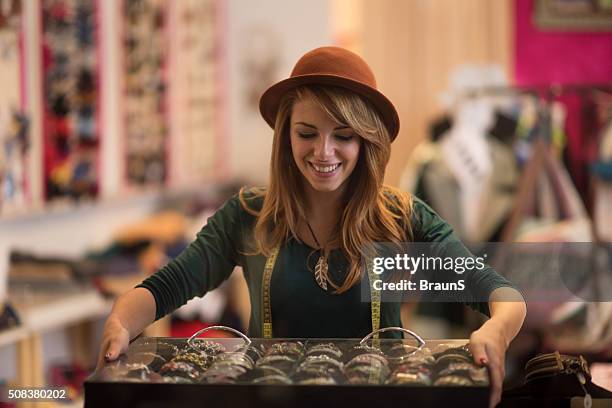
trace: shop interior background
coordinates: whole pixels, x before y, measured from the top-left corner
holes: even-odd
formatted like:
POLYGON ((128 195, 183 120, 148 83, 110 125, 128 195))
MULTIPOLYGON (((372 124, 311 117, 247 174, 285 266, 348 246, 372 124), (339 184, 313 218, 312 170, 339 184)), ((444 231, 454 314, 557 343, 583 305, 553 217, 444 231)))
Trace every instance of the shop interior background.
MULTIPOLYGON (((386 183, 422 195, 469 242, 504 241, 576 241, 609 244, 612 239, 612 6, 609 1, 500 0, 307 0, 180 0, 0 0, 0 300, 16 307, 21 325, 0 329, 0 381, 25 385, 70 384, 91 372, 102 323, 114 297, 154 271, 191 239, 215 208, 242 185, 263 185, 267 179, 272 133, 258 113, 258 96, 271 84, 287 76, 294 62, 306 51, 322 45, 336 44, 362 54, 376 74, 380 88, 397 106, 402 124, 386 174, 386 183), (530 165, 537 151, 548 165, 530 165)), ((592 351, 611 342, 612 328, 603 325, 612 318, 610 303, 559 306, 554 317, 532 305, 523 338, 508 352, 523 356, 540 348, 565 346, 554 334, 578 323, 567 318, 578 312, 588 316, 570 345, 592 351)), ((205 324, 224 323, 244 329, 249 306, 241 274, 237 271, 225 286, 154 325, 146 334, 187 336, 205 324)), ((427 337, 466 337, 479 318, 464 310, 406 310, 409 326, 427 337)))

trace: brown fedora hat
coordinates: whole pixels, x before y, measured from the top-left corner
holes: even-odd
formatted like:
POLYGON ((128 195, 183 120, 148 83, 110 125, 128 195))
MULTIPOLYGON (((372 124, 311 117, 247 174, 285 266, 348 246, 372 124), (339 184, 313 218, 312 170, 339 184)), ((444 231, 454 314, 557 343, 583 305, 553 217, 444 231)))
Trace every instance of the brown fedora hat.
POLYGON ((356 54, 343 48, 329 46, 317 48, 305 54, 299 59, 291 73, 290 77, 273 85, 264 92, 260 99, 260 112, 267 123, 274 129, 278 109, 281 99, 286 92, 301 85, 328 85, 341 87, 352 91, 366 98, 376 107, 388 129, 391 141, 395 139, 399 131, 399 118, 396 110, 392 103, 378 90, 373 72, 364 60, 356 54))

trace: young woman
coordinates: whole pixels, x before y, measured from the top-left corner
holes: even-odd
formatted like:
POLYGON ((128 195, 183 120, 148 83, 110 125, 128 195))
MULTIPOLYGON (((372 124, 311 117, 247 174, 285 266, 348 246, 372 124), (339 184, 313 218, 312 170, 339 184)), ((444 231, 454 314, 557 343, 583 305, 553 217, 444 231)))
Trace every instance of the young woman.
MULTIPOLYGON (((262 96, 260 106, 263 117, 275 129, 268 189, 244 189, 215 213, 184 252, 155 274, 117 300, 105 326, 99 362, 116 359, 145 327, 193 298, 217 287, 240 264, 248 284, 252 308, 248 334, 253 337, 363 337, 377 327, 401 326, 399 303, 382 303, 379 311, 361 299, 360 283, 368 278, 361 251, 372 242, 429 242, 459 244, 450 226, 417 198, 383 185, 384 173, 390 156, 391 144, 399 131, 399 120, 393 104, 377 90, 374 76, 367 64, 357 55, 341 48, 322 47, 305 54, 297 63, 290 77, 272 86, 262 96)), ((504 372, 504 353, 521 326, 525 315, 525 305, 521 297, 506 280, 489 268, 465 272, 466 287, 487 295, 488 303, 469 303, 472 307, 491 316, 470 338, 470 347, 476 362, 489 366, 492 383, 492 403, 499 401, 504 372), (501 302, 508 298, 520 299, 515 302, 501 302)), ((461 245, 459 255, 472 256, 461 245)))

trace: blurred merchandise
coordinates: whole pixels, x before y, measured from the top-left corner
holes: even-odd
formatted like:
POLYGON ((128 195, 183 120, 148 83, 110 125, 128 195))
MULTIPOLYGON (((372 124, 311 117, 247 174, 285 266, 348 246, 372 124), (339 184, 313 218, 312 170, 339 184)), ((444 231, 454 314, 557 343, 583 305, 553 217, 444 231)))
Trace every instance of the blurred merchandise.
POLYGON ((383 400, 410 400, 415 407, 430 404, 437 406, 449 399, 459 399, 466 406, 480 406, 487 402, 489 383, 485 368, 476 366, 465 340, 423 340, 415 334, 415 339, 377 339, 372 343, 365 343, 369 337, 360 343, 358 339, 282 339, 249 338, 229 327, 215 326, 195 332, 190 339, 145 337, 138 339, 131 344, 124 358, 115 363, 107 364, 85 382, 87 406, 101 406, 101 395, 107 396, 103 403, 112 402, 114 406, 149 405, 157 398, 152 393, 154 388, 164 395, 168 404, 190 406, 195 404, 206 405, 221 401, 231 406, 261 407, 270 405, 269 397, 282 399, 280 404, 301 407, 350 405, 363 406, 365 397, 368 405, 383 400), (239 334, 242 338, 195 338, 211 329, 239 334), (282 384, 285 392, 277 395, 271 384, 282 384), (118 388, 123 390, 125 400, 116 399, 118 388), (180 391, 189 387, 190 393, 180 391))
POLYGON ((92 372, 92 368, 81 367, 80 365, 75 363, 76 364, 63 364, 53 365, 50 369, 50 386, 55 387, 60 387, 66 389, 66 393, 67 397, 66 402, 69 402, 77 400, 82 400, 83 396, 83 384, 85 380, 90 374, 92 372))
POLYGON ((100 138, 98 121, 99 95, 97 49, 97 11, 94 2, 87 0, 42 0, 43 35, 42 39, 43 55, 44 99, 44 153, 45 199, 70 198, 74 200, 97 197, 99 188, 98 159, 100 138))
MULTIPOLYGON (((512 114, 503 111, 493 105, 482 113, 486 116, 480 120, 481 125, 477 126, 468 118, 464 118, 457 126, 456 120, 448 116, 443 116, 431 124, 430 131, 431 141, 425 141, 417 146, 410 157, 404 171, 400 184, 404 189, 411 191, 431 205, 442 217, 450 223, 461 237, 469 242, 494 241, 513 207, 519 178, 519 169, 512 147, 517 127, 517 121, 512 114), (481 146, 480 154, 476 154, 472 148, 475 143, 481 146)), ((470 105, 472 99, 468 98, 462 106, 470 105)), ((520 101, 516 100, 516 107, 520 107, 520 101)), ((464 114, 469 115, 469 110, 463 110, 464 114)), ((472 106, 478 111, 477 105, 472 106)))
POLYGON ((172 40, 173 46, 169 53, 174 74, 169 92, 174 101, 173 118, 169 124, 172 136, 170 162, 180 162, 180 166, 173 165, 172 184, 180 186, 189 186, 211 178, 218 172, 223 159, 219 153, 224 146, 218 136, 223 115, 223 108, 221 104, 222 91, 220 80, 224 74, 219 63, 224 51, 221 46, 223 40, 220 16, 222 5, 213 0, 183 0, 179 2, 170 2, 169 6, 170 24, 174 30, 172 40))
POLYGON ((608 242, 612 242, 612 101, 609 102, 608 123, 601 134, 599 149, 599 153, 595 162, 592 167, 594 178, 593 182, 594 188, 594 218, 596 221, 596 233, 601 241, 608 242))
POLYGON ((526 363, 524 373, 524 384, 515 388, 504 390, 502 407, 510 407, 531 406, 534 402, 532 398, 541 399, 541 405, 546 402, 547 406, 565 406, 570 398, 574 399, 578 397, 584 398, 584 407, 590 407, 594 398, 604 404, 612 398, 612 393, 593 382, 587 360, 581 355, 574 356, 561 354, 556 352, 536 355, 526 363))
POLYGON ((27 167, 30 151, 29 116, 24 111, 24 96, 20 85, 24 75, 22 66, 23 50, 20 42, 23 34, 22 19, 22 7, 21 0, 0 1, 0 78, 2 78, 2 92, 0 92, 0 214, 17 209, 28 203, 28 171, 27 167))
MULTIPOLYGON (((24 115, 14 111, 10 113, 10 118, 7 123, 0 123, 0 213, 4 209, 18 208, 27 203, 26 180, 27 171, 26 168, 26 162, 30 148, 29 133, 29 119, 24 115)), ((0 114, 6 113, 5 107, 0 107, 0 114)))
MULTIPOLYGON (((568 151, 583 158, 590 157, 593 144, 590 140, 579 147, 581 151, 572 152, 565 135, 566 120, 576 120, 576 106, 572 105, 571 116, 562 101, 579 94, 584 119, 593 125, 587 130, 593 133, 602 132, 610 118, 610 98, 612 84, 597 85, 575 85, 544 87, 483 87, 465 90, 455 97, 453 116, 443 116, 430 125, 430 138, 416 147, 406 165, 400 184, 405 190, 412 191, 427 202, 444 218, 451 223, 461 237, 469 242, 481 242, 513 239, 517 226, 517 217, 525 217, 524 227, 533 230, 535 221, 545 227, 557 221, 565 223, 570 215, 584 220, 578 236, 571 232, 573 241, 591 241, 590 218, 593 203, 590 197, 574 184, 577 172, 566 170, 568 151), (602 114, 595 120, 588 119, 595 108, 602 114), (523 211, 528 207, 532 213, 527 217, 523 211), (540 169, 546 169, 547 177, 540 169)), ((599 162, 592 167, 598 174, 605 173, 605 165, 599 162)), ((608 225, 603 220, 597 225, 608 225)))
POLYGON ((9 302, 6 302, 2 305, 0 305, 0 331, 5 330, 16 327, 20 324, 20 320, 15 309, 9 302))
POLYGON ((128 185, 159 186, 165 184, 168 173, 167 152, 168 125, 167 70, 168 39, 167 34, 167 9, 169 2, 164 0, 132 0, 122 2, 122 13, 124 64, 123 68, 124 80, 124 94, 122 98, 125 132, 126 177, 128 185))

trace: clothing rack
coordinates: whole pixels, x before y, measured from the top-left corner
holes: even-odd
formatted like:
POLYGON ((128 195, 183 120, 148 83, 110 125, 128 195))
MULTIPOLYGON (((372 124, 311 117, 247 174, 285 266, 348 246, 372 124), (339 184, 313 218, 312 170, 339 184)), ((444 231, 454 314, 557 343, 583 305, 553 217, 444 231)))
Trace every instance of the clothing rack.
POLYGON ((518 94, 532 94, 536 96, 544 96, 548 99, 555 96, 559 96, 563 94, 572 93, 582 93, 597 90, 608 92, 612 92, 612 82, 608 83, 578 84, 548 84, 523 86, 519 85, 513 86, 487 86, 467 90, 462 94, 467 97, 500 96, 518 94))
POLYGON ((523 86, 519 85, 503 86, 487 86, 464 90, 460 97, 469 98, 477 98, 489 96, 501 96, 528 95, 534 97, 540 102, 538 105, 538 117, 536 122, 539 126, 539 130, 536 135, 537 138, 542 138, 547 141, 550 141, 552 128, 551 117, 549 110, 549 105, 555 98, 565 94, 577 94, 584 95, 593 91, 608 92, 612 94, 612 82, 608 83, 575 84, 547 84, 523 86))
MULTIPOLYGON (((501 238, 502 242, 511 242, 527 212, 533 209, 535 194, 537 187, 538 178, 541 173, 545 171, 549 175, 556 171, 552 163, 553 159, 549 148, 541 138, 534 142, 534 148, 531 156, 524 168, 520 181, 515 203, 509 219, 502 233, 501 238)), ((570 211, 564 199, 561 204, 564 215, 568 215, 570 211)))
MULTIPOLYGON (((521 94, 532 95, 544 103, 539 104, 537 120, 541 126, 533 143, 533 149, 530 157, 523 169, 515 204, 501 238, 502 242, 510 242, 515 235, 517 230, 525 216, 533 208, 538 177, 541 172, 545 172, 549 176, 556 171, 552 163, 555 159, 547 142, 550 141, 551 123, 549 104, 556 97, 566 94, 578 94, 582 96, 594 91, 599 91, 612 93, 612 83, 603 83, 599 84, 576 84, 516 87, 488 87, 468 92, 467 96, 475 97, 505 95, 514 95, 521 94)), ((587 215, 591 222, 592 250, 591 265, 594 275, 593 282, 598 282, 601 272, 595 262, 597 250, 606 250, 606 243, 602 242, 597 230, 596 222, 592 217, 592 209, 587 208, 587 215)), ((602 298, 598 292, 599 287, 594 287, 594 292, 598 298, 602 298)), ((593 194, 591 180, 588 194, 593 194)), ((563 207, 566 203, 561 202, 563 207)), ((567 213, 565 208, 563 212, 567 213)))
MULTIPOLYGON (((522 86, 487 86, 465 90, 457 95, 457 101, 483 97, 525 96, 533 99, 537 107, 537 115, 535 123, 536 130, 529 140, 531 147, 531 154, 523 166, 515 201, 509 217, 501 233, 500 240, 505 243, 513 240, 526 215, 534 212, 540 175, 544 174, 553 189, 559 189, 558 184, 553 181, 560 179, 558 158, 551 146, 553 127, 551 115, 552 103, 561 96, 570 95, 576 95, 582 99, 600 92, 612 94, 612 82, 608 83, 574 84, 554 84, 522 86)), ((599 280, 600 273, 595 264, 595 254, 601 245, 592 216, 592 210, 585 213, 573 214, 566 199, 559 199, 559 205, 560 215, 559 220, 569 220, 581 217, 587 217, 590 221, 593 254, 591 258, 594 283, 599 280)), ((597 292, 599 288, 595 286, 592 291, 597 294, 597 298, 601 298, 597 292)))
MULTIPOLYGON (((490 96, 501 96, 524 95, 532 96, 537 99, 538 103, 537 119, 536 122, 537 130, 534 141, 538 139, 543 139, 547 142, 551 142, 553 126, 551 114, 549 108, 554 99, 563 95, 572 94, 577 94, 584 97, 595 92, 600 92, 612 94, 612 82, 607 83, 573 84, 547 84, 524 86, 488 86, 466 90, 462 95, 464 98, 474 98, 490 96)), ((594 192, 588 191, 586 197, 590 197, 594 192)), ((592 208, 587 208, 591 214, 592 208)), ((587 198, 587 202, 591 200, 587 198)))
MULTIPOLYGON (((558 173, 550 163, 558 158, 551 146, 555 129, 552 114, 553 103, 559 96, 572 94, 577 95, 581 98, 600 92, 612 94, 612 82, 607 83, 557 84, 547 84, 523 86, 486 86, 467 89, 457 94, 457 102, 471 98, 493 96, 519 96, 523 95, 531 97, 536 104, 536 117, 527 140, 530 146, 531 153, 522 166, 522 177, 519 183, 518 199, 516 206, 521 207, 521 200, 528 204, 523 208, 515 208, 509 221, 508 228, 502 234, 506 241, 513 236, 525 213, 533 209, 539 174, 543 172, 554 175, 558 173)), ((583 190, 583 199, 586 203, 587 215, 591 218, 593 212, 589 204, 592 193, 590 183, 583 190)), ((593 221, 592 235, 597 241, 597 233, 593 221)), ((448 121, 442 125, 446 127, 453 126, 448 121)))

